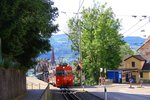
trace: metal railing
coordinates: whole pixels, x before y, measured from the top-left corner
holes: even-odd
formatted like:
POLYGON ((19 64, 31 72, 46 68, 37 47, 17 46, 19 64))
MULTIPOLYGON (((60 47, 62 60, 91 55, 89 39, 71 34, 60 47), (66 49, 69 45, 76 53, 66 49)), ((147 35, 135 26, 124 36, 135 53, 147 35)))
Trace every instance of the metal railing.
POLYGON ((43 90, 40 96, 39 96, 38 100, 52 100, 52 98, 51 98, 51 94, 50 94, 49 86, 50 87, 49 84, 47 85, 46 84, 38 83, 37 84, 36 83, 28 82, 28 84, 27 84, 27 89, 29 89, 29 90, 34 90, 35 88, 36 90, 43 90), (44 89, 44 90, 43 89, 44 89))
POLYGON ((26 83, 27 89, 45 89, 47 86, 47 84, 37 83, 30 82, 28 81, 27 85, 26 83))
POLYGON ((45 90, 44 90, 42 94, 38 100, 52 100, 52 98, 50 97, 52 97, 50 93, 49 87, 49 83, 48 85, 45 90))

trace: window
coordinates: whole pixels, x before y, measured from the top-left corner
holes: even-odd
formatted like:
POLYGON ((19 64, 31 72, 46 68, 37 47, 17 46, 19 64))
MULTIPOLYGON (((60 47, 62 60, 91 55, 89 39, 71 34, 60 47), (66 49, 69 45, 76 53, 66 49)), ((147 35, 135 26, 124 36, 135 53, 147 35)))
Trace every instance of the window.
POLYGON ((132 62, 132 67, 135 67, 135 62, 132 62))
POLYGON ((140 78, 143 78, 143 72, 140 72, 140 78))

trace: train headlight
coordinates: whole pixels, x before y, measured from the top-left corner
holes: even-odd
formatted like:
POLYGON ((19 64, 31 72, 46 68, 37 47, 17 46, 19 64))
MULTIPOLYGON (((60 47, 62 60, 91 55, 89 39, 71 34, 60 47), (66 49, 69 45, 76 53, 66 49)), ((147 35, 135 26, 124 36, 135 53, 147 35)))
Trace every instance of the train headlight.
POLYGON ((58 78, 57 81, 60 81, 58 78))

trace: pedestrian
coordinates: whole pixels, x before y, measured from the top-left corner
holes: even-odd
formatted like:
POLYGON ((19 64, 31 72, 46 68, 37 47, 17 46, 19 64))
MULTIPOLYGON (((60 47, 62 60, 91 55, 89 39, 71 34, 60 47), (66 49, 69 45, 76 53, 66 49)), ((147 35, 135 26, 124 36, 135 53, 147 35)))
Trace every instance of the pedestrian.
POLYGON ((130 89, 132 86, 133 80, 131 76, 129 79, 130 85, 130 89))
POLYGON ((105 77, 102 77, 101 80, 101 85, 105 85, 105 77))
POLYGON ((139 80, 139 88, 143 87, 142 86, 142 84, 143 82, 141 78, 139 80))

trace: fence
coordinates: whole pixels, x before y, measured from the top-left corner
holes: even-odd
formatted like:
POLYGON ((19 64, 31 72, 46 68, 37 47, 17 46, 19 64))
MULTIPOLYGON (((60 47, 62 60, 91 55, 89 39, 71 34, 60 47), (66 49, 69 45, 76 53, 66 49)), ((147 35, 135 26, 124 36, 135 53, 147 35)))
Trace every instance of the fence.
POLYGON ((11 100, 23 95, 26 91, 26 79, 25 75, 22 71, 13 69, 4 69, 0 68, 0 100, 11 100))

